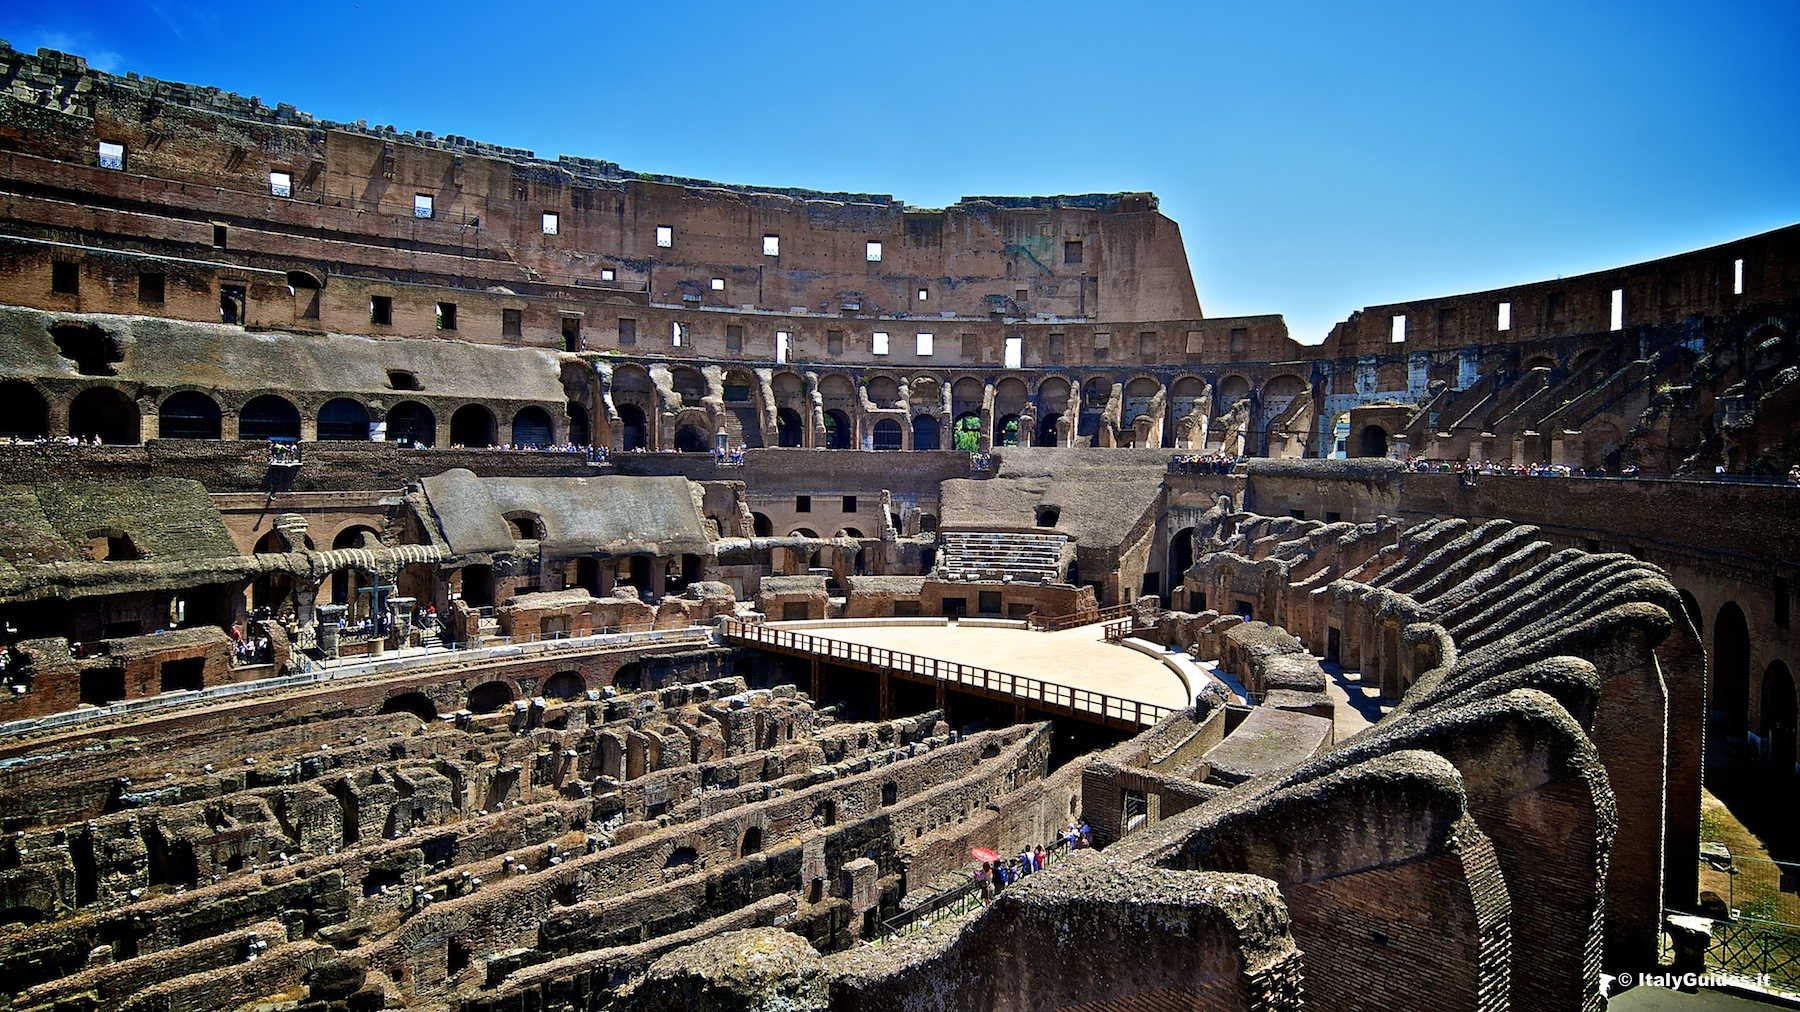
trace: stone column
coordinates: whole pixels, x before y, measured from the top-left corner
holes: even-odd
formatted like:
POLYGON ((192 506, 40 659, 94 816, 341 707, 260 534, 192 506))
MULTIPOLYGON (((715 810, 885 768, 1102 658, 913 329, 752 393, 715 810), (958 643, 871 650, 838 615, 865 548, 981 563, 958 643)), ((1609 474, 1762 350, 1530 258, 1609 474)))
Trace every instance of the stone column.
POLYGON ((406 647, 410 643, 413 617, 416 606, 416 599, 411 597, 394 597, 389 600, 391 621, 388 644, 391 648, 398 649, 406 647))
POLYGON ((337 623, 346 610, 346 606, 335 604, 319 605, 316 610, 319 616, 317 626, 317 646, 323 658, 330 661, 339 657, 339 629, 337 623))

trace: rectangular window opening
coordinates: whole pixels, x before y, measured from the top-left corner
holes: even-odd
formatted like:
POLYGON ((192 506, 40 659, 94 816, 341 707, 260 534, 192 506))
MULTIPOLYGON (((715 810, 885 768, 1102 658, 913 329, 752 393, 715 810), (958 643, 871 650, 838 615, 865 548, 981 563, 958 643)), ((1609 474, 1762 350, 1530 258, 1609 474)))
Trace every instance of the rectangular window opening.
POLYGON ((720 292, 725 290, 726 284, 724 278, 712 278, 710 282, 711 291, 720 292))
POLYGON ((561 335, 563 339, 565 351, 576 352, 585 349, 582 339, 581 316, 562 316, 561 321, 561 335))
POLYGON ((916 336, 916 354, 920 357, 930 357, 933 352, 933 345, 934 335, 929 332, 918 332, 916 336))
POLYGON ((811 513, 811 497, 808 495, 797 495, 795 499, 795 513, 811 513))
POLYGON ((279 171, 270 171, 269 176, 270 195, 286 198, 292 196, 292 178, 290 173, 279 171))
POLYGON ((880 262, 882 259, 882 243, 878 241, 868 241, 866 244, 866 260, 869 262, 880 262))
POLYGON ((926 288, 919 288, 917 291, 917 301, 928 301, 929 297, 929 290, 926 288))
POLYGON ((618 323, 618 343, 623 346, 636 345, 637 339, 636 320, 629 318, 619 318, 618 323))
POLYGON ((1006 336, 1005 341, 1003 367, 1011 369, 1021 368, 1023 359, 1023 338, 1019 336, 1006 336))
POLYGON ((80 270, 78 264, 68 261, 54 261, 52 267, 51 290, 54 294, 74 295, 79 293, 80 270))
POLYGON ((726 350, 730 352, 741 352, 743 348, 743 342, 744 328, 740 325, 727 325, 725 329, 726 343, 726 350))
POLYGON ((844 332, 840 330, 827 330, 826 335, 827 354, 835 357, 842 355, 844 344, 844 332))
POLYGON ((165 298, 165 277, 162 273, 150 272, 140 272, 139 279, 138 301, 143 304, 157 305, 163 303, 165 298))
POLYGON ((1391 317, 1390 343, 1401 343, 1407 340, 1407 317, 1403 314, 1396 314, 1391 317))
POLYGON ((522 309, 502 309, 503 324, 502 331, 505 337, 519 337, 522 333, 522 309))
POLYGON ((673 231, 672 226, 658 225, 655 230, 655 243, 658 248, 671 248, 673 240, 673 231))
POLYGON ((228 227, 223 224, 215 223, 213 226, 213 246, 219 249, 223 249, 227 248, 228 227))
POLYGON ((682 323, 678 321, 671 321, 671 347, 682 347, 684 343, 685 331, 686 329, 682 323))
POLYGON ((1732 294, 1741 296, 1745 290, 1745 260, 1741 258, 1734 260, 1732 294))
POLYGON ((428 219, 434 216, 434 197, 429 194, 415 194, 413 205, 415 217, 428 219))
POLYGON ((1614 289, 1611 293, 1611 303, 1609 329, 1615 331, 1622 330, 1624 325, 1624 289, 1614 289))
POLYGON ((875 355, 889 355, 889 333, 876 330, 872 335, 871 351, 875 355))
POLYGON ((541 218, 541 230, 544 235, 558 235, 560 230, 560 215, 555 212, 543 212, 541 218))
POLYGON ((1083 263, 1083 243, 1079 240, 1069 240, 1064 242, 1064 259, 1065 265, 1077 265, 1083 263))
POLYGON ((854 495, 846 495, 842 497, 842 512, 847 513, 855 513, 857 510, 857 497, 854 495))
POLYGON ((97 145, 97 162, 100 167, 109 169, 124 170, 125 148, 121 143, 101 141, 97 145))
POLYGON ((439 330, 453 331, 457 329, 457 304, 447 302, 437 302, 436 307, 435 327, 439 330))
POLYGON ((1497 331, 1509 331, 1512 326, 1512 302, 1499 302, 1497 312, 1497 331))
POLYGON ((778 235, 769 234, 771 235, 764 235, 762 241, 762 251, 765 256, 775 257, 780 255, 780 239, 778 235))
POLYGON ((776 331, 776 362, 783 365, 788 361, 791 344, 791 333, 786 331, 776 331))
POLYGON ((370 323, 374 325, 392 325, 392 296, 371 296, 370 305, 370 323))
POLYGON ((1098 332, 1094 334, 1093 357, 1094 361, 1104 361, 1108 359, 1110 354, 1110 332, 1098 332))
POLYGON ((1060 333, 1050 333, 1047 339, 1047 360, 1054 363, 1059 363, 1064 360, 1065 350, 1065 335, 1060 333))
POLYGON ((606 282, 616 281, 616 274, 614 269, 610 268, 603 268, 600 272, 600 280, 606 282))

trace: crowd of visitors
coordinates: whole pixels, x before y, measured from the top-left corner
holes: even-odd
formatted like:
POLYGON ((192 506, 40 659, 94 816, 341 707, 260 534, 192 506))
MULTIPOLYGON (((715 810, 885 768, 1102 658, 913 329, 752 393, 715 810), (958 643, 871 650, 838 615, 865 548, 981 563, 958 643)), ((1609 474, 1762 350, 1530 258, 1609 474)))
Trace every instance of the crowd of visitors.
POLYGON ((1230 474, 1238 464, 1248 459, 1242 455, 1208 454, 1206 455, 1178 455, 1171 457, 1167 470, 1173 473, 1218 475, 1230 474))
MULTIPOLYGON (((975 878, 980 882, 984 901, 993 897, 997 891, 1043 869, 1050 854, 1043 845, 1022 849, 1019 855, 983 863, 975 878)), ((1068 824, 1053 847, 1070 850, 1085 849, 1092 846, 1091 829, 1085 821, 1068 824)))
POLYGON ((1603 466, 1581 467, 1535 462, 1524 464, 1490 461, 1471 462, 1465 459, 1455 461, 1410 457, 1404 462, 1408 471, 1419 473, 1449 473, 1491 476, 1579 477, 1603 478, 1608 477, 1635 478, 1641 473, 1636 464, 1626 464, 1614 472, 1603 466))
POLYGON ((57 445, 80 446, 99 446, 104 444, 98 435, 80 436, 73 435, 60 437, 8 435, 0 437, 0 445, 57 445))
POLYGON ((745 447, 741 446, 729 448, 723 448, 714 446, 711 452, 716 464, 723 466, 743 466, 745 462, 745 447))
POLYGON ((992 470, 992 458, 990 453, 977 451, 969 454, 971 470, 977 472, 986 472, 992 470))
POLYGON ((268 636, 247 634, 241 625, 234 623, 227 630, 233 646, 233 664, 241 666, 270 663, 273 657, 273 642, 268 636))

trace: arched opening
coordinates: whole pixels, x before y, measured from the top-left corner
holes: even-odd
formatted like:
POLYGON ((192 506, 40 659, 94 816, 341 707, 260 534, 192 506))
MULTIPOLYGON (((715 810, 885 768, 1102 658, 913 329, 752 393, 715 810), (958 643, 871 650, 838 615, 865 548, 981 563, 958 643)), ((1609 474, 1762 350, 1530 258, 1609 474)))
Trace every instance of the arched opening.
POLYGON ((553 674, 544 682, 543 693, 546 697, 566 701, 572 701, 583 695, 586 689, 585 681, 577 671, 567 670, 553 674))
POLYGON ((139 414, 135 403, 122 392, 112 387, 94 387, 84 391, 74 399, 69 410, 69 432, 80 439, 98 437, 100 442, 112 445, 130 445, 139 443, 139 414))
POLYGON ((0 437, 21 438, 40 438, 48 435, 48 404, 32 385, 23 381, 13 380, 0 383, 0 437))
POLYGON ((1060 520, 1060 507, 1053 505, 1039 505, 1035 511, 1035 524, 1039 527, 1055 527, 1060 520))
POLYGON ((648 448, 648 429, 645 414, 638 406, 631 404, 621 404, 617 408, 621 424, 621 448, 626 451, 642 450, 648 448))
POLYGON ((196 391, 183 391, 166 398, 159 410, 158 434, 162 438, 195 439, 219 439, 221 435, 221 409, 211 397, 196 391))
POLYGON ((881 806, 886 807, 892 806, 898 802, 899 790, 897 783, 892 780, 884 783, 881 789, 881 806))
POLYGON ((936 450, 940 448, 939 433, 939 426, 937 418, 927 415, 916 415, 912 421, 914 450, 936 450))
POLYGON ((1548 370, 1555 368, 1555 359, 1547 355, 1534 355, 1527 359, 1524 365, 1525 370, 1544 369, 1548 370))
POLYGON ((551 418, 547 411, 538 406, 527 406, 516 413, 512 422, 512 445, 518 447, 531 447, 538 448, 550 446, 553 442, 553 426, 551 418))
POLYGON ((1726 733, 1731 736, 1741 736, 1748 728, 1748 683, 1750 648, 1747 621, 1741 608, 1733 602, 1727 602, 1720 610, 1714 623, 1714 668, 1713 697, 1715 710, 1720 714, 1726 733))
POLYGON ((824 412, 824 424, 827 449, 851 449, 853 444, 853 430, 847 415, 841 410, 831 409, 824 412))
POLYGON ((510 704, 514 698, 514 692, 509 683, 497 680, 483 683, 471 690, 468 697, 467 708, 474 713, 488 713, 495 712, 510 704))
POLYGON ((812 539, 817 539, 818 535, 816 531, 807 527, 797 527, 790 532, 789 536, 812 539))
POLYGON ((902 431, 898 422, 891 419, 883 419, 875 424, 872 433, 872 445, 874 450, 900 450, 903 443, 902 431))
POLYGON ((1168 584, 1171 590, 1180 585, 1186 572, 1191 568, 1194 562, 1194 528, 1188 527, 1181 530, 1170 538, 1168 554, 1169 559, 1168 584))
POLYGON ((1358 457, 1386 457, 1388 447, 1388 434, 1382 427, 1374 425, 1366 425, 1360 436, 1358 446, 1358 457))
POLYGON ((436 720, 438 716, 437 705, 424 692, 412 691, 391 697, 384 702, 380 710, 381 714, 409 713, 427 722, 436 720))
POLYGON ((591 431, 589 415, 585 407, 578 402, 570 401, 567 406, 567 412, 570 420, 568 442, 576 446, 591 446, 591 431))
POLYGON ((739 850, 739 856, 742 857, 761 852, 763 844, 763 836, 761 828, 757 826, 750 826, 744 831, 739 850))
POLYGON ((675 448, 678 452, 689 453, 703 453, 710 452, 711 448, 708 437, 705 431, 696 425, 688 424, 679 427, 676 433, 675 448))
POLYGON ((578 559, 576 565, 575 584, 597 597, 601 595, 601 587, 600 576, 601 568, 599 560, 591 556, 585 556, 578 559))
POLYGON ((83 555, 89 561, 129 561, 143 559, 145 556, 128 533, 118 528, 106 527, 87 531, 83 538, 83 555))
POLYGON ((953 424, 953 448, 959 451, 974 452, 980 449, 981 422, 979 416, 971 411, 956 417, 953 424))
POLYGON ((544 524, 540 515, 529 511, 511 511, 502 515, 511 529, 514 540, 541 540, 546 533, 544 524))
POLYGON ((1047 446, 1053 446, 1057 444, 1057 424, 1063 416, 1059 413, 1051 413, 1042 417, 1039 421, 1034 445, 1047 446))
POLYGON ((1011 414, 1002 416, 997 426, 997 445, 1004 447, 1020 445, 1020 431, 1021 419, 1019 415, 1011 414))
POLYGON ((693 866, 698 862, 698 855, 696 849, 690 846, 678 846, 672 850, 665 860, 665 870, 693 866))
POLYGON ((844 527, 839 530, 836 536, 860 539, 865 536, 858 528, 852 527, 844 527))
POLYGON ((465 567, 461 572, 461 597, 464 602, 475 607, 491 607, 494 602, 494 579, 492 567, 486 564, 478 564, 465 567))
POLYGON ((387 440, 413 447, 429 447, 435 444, 436 427, 435 414, 427 407, 418 401, 404 401, 391 408, 387 415, 387 440))
POLYGON ((363 404, 348 398, 336 398, 327 402, 320 409, 318 421, 318 439, 324 441, 365 441, 369 439, 370 432, 368 411, 363 404))
POLYGON ((1764 675, 1760 703, 1760 732, 1771 765, 1778 771, 1790 774, 1794 772, 1796 757, 1796 699, 1795 686, 1790 671, 1784 662, 1778 660, 1771 663, 1764 675))
POLYGON ((253 398, 247 402, 239 412, 239 438, 250 440, 298 440, 300 436, 300 416, 297 408, 285 398, 270 393, 253 398))
MULTIPOLYGON (((938 528, 938 519, 934 514, 922 512, 918 515, 918 529, 920 533, 928 533, 935 532, 938 528)), ((926 564, 925 568, 928 571, 930 567, 926 564)))
POLYGON ((478 404, 466 404, 452 414, 450 436, 452 444, 460 447, 483 448, 491 447, 495 442, 496 424, 494 416, 485 406, 478 404))
POLYGON ((781 447, 798 447, 802 445, 802 422, 799 414, 791 408, 783 407, 777 409, 777 445, 781 447))
POLYGON ((753 537, 773 537, 773 525, 770 517, 763 513, 752 511, 753 537))
POLYGON ((641 690, 643 686, 643 675, 641 662, 633 661, 620 666, 614 674, 613 685, 621 691, 635 692, 641 690))

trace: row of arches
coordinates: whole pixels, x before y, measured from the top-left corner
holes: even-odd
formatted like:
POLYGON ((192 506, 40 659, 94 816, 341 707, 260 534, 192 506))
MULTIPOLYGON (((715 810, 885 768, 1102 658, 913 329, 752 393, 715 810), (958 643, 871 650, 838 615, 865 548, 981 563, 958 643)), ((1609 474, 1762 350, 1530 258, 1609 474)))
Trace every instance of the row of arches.
MULTIPOLYGON (((1787 664, 1779 659, 1771 660, 1761 673, 1760 684, 1754 691, 1757 719, 1753 727, 1751 720, 1752 682, 1752 653, 1749 623, 1742 607, 1733 600, 1722 605, 1714 618, 1711 635, 1712 701, 1728 737, 1740 737, 1753 730, 1762 741, 1770 764, 1779 769, 1793 771, 1796 761, 1796 733, 1800 720, 1795 681, 1787 664)), ((1699 604, 1690 592, 1681 590, 1682 604, 1702 639, 1707 639, 1699 604)))
MULTIPOLYGON (((401 401, 386 411, 382 427, 366 405, 352 398, 340 397, 326 401, 316 414, 316 439, 324 441, 368 441, 384 433, 387 441, 430 447, 438 442, 438 419, 432 408, 417 400, 401 401)), ((134 445, 144 440, 139 405, 120 388, 98 385, 81 391, 68 404, 68 434, 113 445, 134 445)), ((225 413, 216 398, 197 390, 181 390, 166 396, 158 406, 155 437, 177 439, 223 439, 225 413)), ((303 433, 301 412, 292 400, 276 394, 263 394, 246 401, 237 411, 237 438, 248 440, 299 440, 303 433)), ((50 405, 33 385, 17 380, 0 382, 0 437, 41 438, 50 435, 50 405)), ((501 427, 493 411, 481 403, 462 404, 451 416, 448 436, 453 445, 487 447, 501 443, 501 427)), ((547 446, 555 442, 556 422, 545 408, 530 404, 514 413, 507 428, 507 442, 515 446, 547 446)), ((588 441, 587 413, 580 404, 570 403, 568 440, 582 445, 588 441)))

